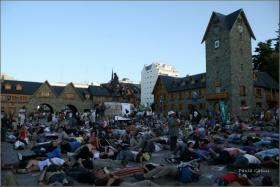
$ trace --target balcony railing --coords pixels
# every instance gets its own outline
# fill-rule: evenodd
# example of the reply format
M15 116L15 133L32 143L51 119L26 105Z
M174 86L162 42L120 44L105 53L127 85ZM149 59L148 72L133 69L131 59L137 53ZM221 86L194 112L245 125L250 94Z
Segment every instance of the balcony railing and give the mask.
M215 100L224 99L228 99L228 93L226 92L222 92L222 93L208 94L206 95L206 99L209 100Z

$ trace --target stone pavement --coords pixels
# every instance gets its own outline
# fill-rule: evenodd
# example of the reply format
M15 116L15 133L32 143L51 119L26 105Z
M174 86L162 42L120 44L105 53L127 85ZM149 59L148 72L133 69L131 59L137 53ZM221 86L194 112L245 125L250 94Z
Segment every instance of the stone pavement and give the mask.
M170 178L164 178L155 180L156 183L161 185L176 186L208 186L212 185L216 177L221 175L227 172L225 165L211 165L211 166L204 162L202 162L201 167L202 175L199 181L191 183L184 184L174 180ZM18 162L17 151L13 149L13 145L9 143L3 142L1 144L1 156L2 162L7 164L10 163L14 163ZM31 174L16 174L16 180L20 186L38 186L38 178L40 174L39 172L34 172ZM169 157L171 155L170 151L165 150L157 153L153 153L151 160L149 162L165 164L167 163L164 160L165 157ZM271 176L274 183L274 185L279 185L279 169L269 169L264 171L261 175L267 175ZM251 180L256 184L254 185L260 186L261 184L262 177L258 177ZM3 180L5 175L7 175L8 171L2 171L1 174L1 184L3 184ZM74 180L74 186L87 186L89 185L79 183ZM129 177L125 180L132 182L137 180L133 177ZM25 154L29 154L31 150L23 150L19 153Z

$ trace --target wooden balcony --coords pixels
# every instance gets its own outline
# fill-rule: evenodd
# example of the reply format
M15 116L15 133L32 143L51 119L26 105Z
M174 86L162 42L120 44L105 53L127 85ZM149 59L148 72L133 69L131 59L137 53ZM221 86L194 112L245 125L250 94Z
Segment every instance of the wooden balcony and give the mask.
M207 100L215 100L224 99L228 99L228 93L227 92L223 92L221 93L207 94L206 97Z

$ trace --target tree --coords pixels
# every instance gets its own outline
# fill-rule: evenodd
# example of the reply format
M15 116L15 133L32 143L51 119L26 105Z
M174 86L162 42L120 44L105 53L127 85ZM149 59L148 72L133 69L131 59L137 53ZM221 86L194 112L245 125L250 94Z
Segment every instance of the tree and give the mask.
M277 38L273 39L268 39L267 41L263 42L259 42L257 48L256 46L255 52L258 54L254 55L253 56L253 60L254 70L257 70L266 72L273 78L278 82L279 82L279 35L279 30L275 32L277 32ZM274 46L273 44L274 42Z

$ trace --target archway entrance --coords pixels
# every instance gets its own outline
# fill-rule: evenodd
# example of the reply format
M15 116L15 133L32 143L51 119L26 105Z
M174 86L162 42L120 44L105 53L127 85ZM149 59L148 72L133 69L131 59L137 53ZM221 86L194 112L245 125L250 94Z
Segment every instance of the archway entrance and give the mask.
M68 112L73 112L71 113L75 114L79 111L78 110L74 105L66 105L65 107L65 111Z
M53 113L53 108L51 107L52 106L46 103L41 103L43 104L39 104L37 107L37 111L42 112L44 112L49 113L47 112Z

